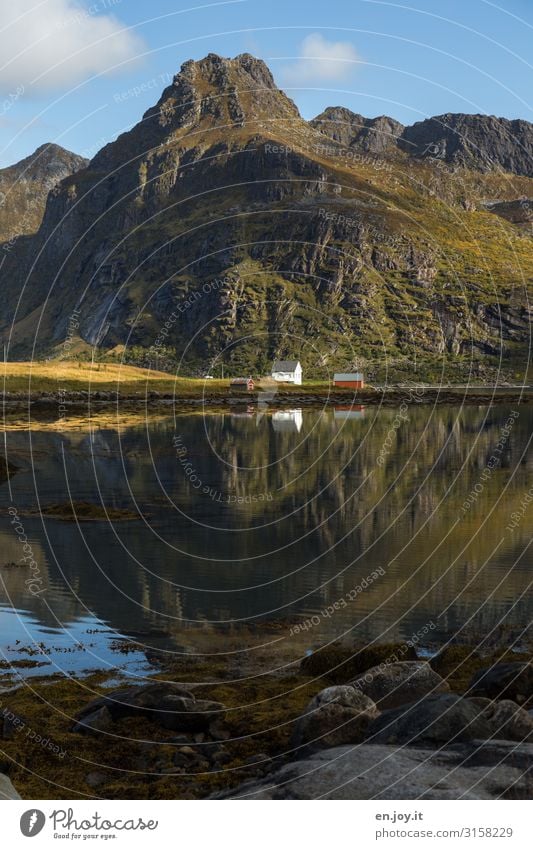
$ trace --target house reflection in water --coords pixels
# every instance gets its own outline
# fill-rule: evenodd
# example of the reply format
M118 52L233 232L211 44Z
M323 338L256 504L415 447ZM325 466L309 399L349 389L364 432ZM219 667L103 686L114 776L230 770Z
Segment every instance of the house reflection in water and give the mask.
M334 408L334 420L359 419L363 419L365 414L365 407L362 405L353 405L349 406L339 406Z
M303 414L302 409L296 409L292 410L284 410L273 413L272 420L274 431L279 432L300 432L303 424Z

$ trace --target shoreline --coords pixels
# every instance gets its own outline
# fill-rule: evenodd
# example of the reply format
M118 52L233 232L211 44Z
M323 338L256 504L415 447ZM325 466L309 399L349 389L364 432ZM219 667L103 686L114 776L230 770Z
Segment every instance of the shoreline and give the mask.
M514 653L503 643L481 652L479 642L460 644L441 641L429 659L421 647L405 649L410 643L327 645L285 669L282 675L260 668L238 677L230 657L208 659L204 657L172 658L140 679L119 668L89 671L87 676L58 674L22 680L15 674L16 686L0 690L7 774L22 798L88 798L118 799L134 792L137 799L205 799L222 792L234 791L245 781L261 781L263 777L306 756L306 748L297 742L295 730L312 699L328 688L346 685L370 670L386 669L400 659L410 664L422 661L429 675L443 676L450 698L468 698L472 677L481 670L501 662L531 662L531 650L524 647ZM139 690L163 701L175 687L212 711L208 725L181 729L161 720L143 700L131 710L131 700ZM326 739L320 750L326 754L335 743ZM351 744L364 741L355 736Z
M496 387L492 389L480 387L426 387L420 388L397 387L383 390L360 390L355 394L350 391L313 391L281 390L265 402L258 391L242 394L219 393L177 394L150 391L144 394L109 391L76 391L62 392L60 401L54 394L44 392L26 393L1 393L0 400L5 412L24 409L44 411L55 410L61 404L62 419L65 412L92 409L103 409L125 405L148 408L149 412L171 407L195 408L199 406L229 408L243 405L261 409L308 407L329 407L344 406L348 409L360 406L398 406L405 403L420 405L456 405L460 404L479 405L514 403L526 404L533 402L533 389L529 387Z

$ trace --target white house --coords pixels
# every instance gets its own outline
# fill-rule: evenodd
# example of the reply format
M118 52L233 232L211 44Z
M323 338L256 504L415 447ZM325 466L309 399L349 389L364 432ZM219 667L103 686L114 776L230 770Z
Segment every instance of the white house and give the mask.
M286 382L301 385L302 381L302 369L299 361L283 360L278 360L273 363L271 377L278 382Z

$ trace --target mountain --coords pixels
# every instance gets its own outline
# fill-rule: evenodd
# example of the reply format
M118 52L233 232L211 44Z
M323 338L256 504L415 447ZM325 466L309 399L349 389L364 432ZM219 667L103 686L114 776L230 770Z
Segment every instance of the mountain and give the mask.
M336 106L310 122L303 120L293 102L277 88L267 65L246 53L229 60L211 53L201 61L188 61L137 125L101 150L84 168L68 176L49 194L42 224L36 235L21 238L6 254L1 280L4 303L0 329L9 341L11 358L66 350L64 341L107 349L145 351L150 362L169 348L177 353L181 374L217 370L222 360L233 372L261 373L273 358L300 358L308 375L358 365L371 372L393 367L412 377L440 369L444 357L447 370L496 367L502 356L508 370L521 370L527 362L529 331L528 291L533 275L530 230L500 211L533 195L532 179L522 173L521 145L510 159L494 139L500 161L515 164L519 174L487 169L485 159L465 167L457 160L427 155L418 129L407 152L408 130L390 118L365 119Z
M372 119L367 118L355 113L344 107L329 107L310 122L311 126L345 146L365 152L376 154L394 153L398 147L398 140L405 128L401 123L387 116L382 116Z
M509 120L492 116L455 114L446 114L419 122L404 129L400 142L401 148L412 156L437 158L459 166L487 171L498 169L518 175L529 177L533 177L533 125L524 120Z
M0 170L0 242L11 242L22 234L34 233L41 223L48 194L61 180L87 165L87 160L54 144L43 144L33 154L12 166Z

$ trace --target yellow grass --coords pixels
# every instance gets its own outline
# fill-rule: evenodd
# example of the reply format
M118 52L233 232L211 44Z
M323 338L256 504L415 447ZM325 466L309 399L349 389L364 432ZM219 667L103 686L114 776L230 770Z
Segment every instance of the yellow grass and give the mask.
M227 387L228 381L208 381L177 378L167 373L126 365L111 363L96 363L64 360L64 361L30 362L10 362L0 364L1 385L4 392L31 393L43 392L58 395L62 392L89 391L94 392L120 390L121 394L144 395L146 391L156 391L164 393L195 394L201 395L204 390L211 392Z

